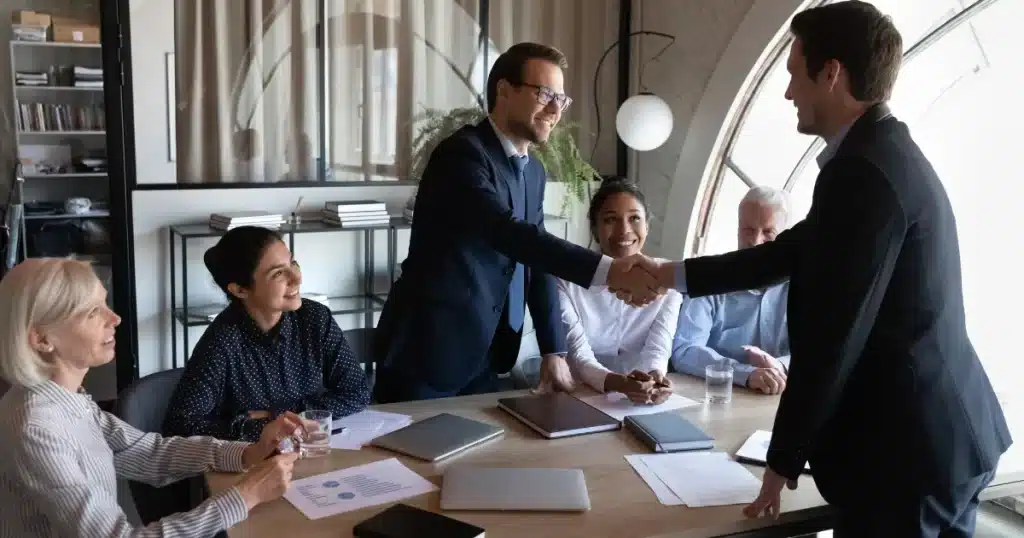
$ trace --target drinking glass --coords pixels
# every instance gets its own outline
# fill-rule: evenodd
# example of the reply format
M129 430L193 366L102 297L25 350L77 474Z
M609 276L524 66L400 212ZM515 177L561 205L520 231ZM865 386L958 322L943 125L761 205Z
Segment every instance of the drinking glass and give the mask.
M304 427L300 441L300 457L305 458L312 458L325 456L330 453L330 439L332 424L332 416L330 411L322 410L306 410L299 414L300 418L304 421Z
M711 404L726 403L731 402L734 372L732 364L727 361L720 361L706 366L705 373L705 377L706 401Z

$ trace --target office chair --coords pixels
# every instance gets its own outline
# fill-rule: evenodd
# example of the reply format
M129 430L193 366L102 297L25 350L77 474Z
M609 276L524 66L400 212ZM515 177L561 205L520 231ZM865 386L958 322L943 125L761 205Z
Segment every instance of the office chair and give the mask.
M144 432L162 432L162 426L169 402L184 370L182 367L152 374L140 379L120 394L115 405L114 414L130 425ZM137 511L143 524L147 525L169 515L190 510L197 506L204 488L202 477L183 480L160 488L136 481L127 481Z
M343 331L344 337L358 360L363 365L371 392L372 393L373 385L375 377L372 346L373 346L374 328L357 328Z

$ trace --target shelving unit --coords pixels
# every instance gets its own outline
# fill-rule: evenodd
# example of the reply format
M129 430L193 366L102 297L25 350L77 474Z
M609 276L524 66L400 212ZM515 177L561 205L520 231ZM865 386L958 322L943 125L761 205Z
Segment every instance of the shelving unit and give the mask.
M388 288L396 279L396 269L398 262L398 230L411 228L411 224L403 216L392 216L390 223L356 228L344 228L318 221L304 222L298 225L284 224L278 232L286 238L290 250L295 254L295 238L296 234L321 233L363 233L364 259L361 293L350 296L329 297L328 301L333 315L364 314L364 327L374 327L373 314L380 311L387 299L388 290L374 290L375 262L374 234L381 231L387 234L387 256ZM219 237L227 233L204 224L169 226L169 248L170 252L172 367L178 368L178 325L183 327L182 365L187 361L189 352L189 328L210 325L206 309L211 305L190 306L188 292L188 243L190 239ZM568 220L559 216L545 214L545 226L547 230L563 238L568 237ZM178 293L178 274L179 270L181 281L180 308Z
M67 221L79 227L88 220L105 219L110 215L104 203L109 199L109 178L106 169L82 165L80 158L105 159L106 137L102 77L93 74L102 67L101 45L97 43L42 42L13 40L9 44L16 144L23 180L19 185L19 199L27 205L19 224L21 235L21 258L38 255L41 248L34 243L35 234L43 227ZM56 213L32 213L32 203L59 204L71 197L86 197L93 202L94 209L80 214ZM87 78L92 81L86 88L74 84ZM86 75L74 72L76 67L94 71ZM96 252L74 252L86 255L103 255Z

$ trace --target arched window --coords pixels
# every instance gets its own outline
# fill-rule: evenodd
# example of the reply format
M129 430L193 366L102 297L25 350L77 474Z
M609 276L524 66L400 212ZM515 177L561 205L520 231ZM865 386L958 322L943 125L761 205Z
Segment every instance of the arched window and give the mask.
M1019 285L1024 248L1016 216L1024 199L1024 181L1015 157L1019 152L1019 126L1024 124L1024 104L1019 95L1020 81L1024 80L1024 63L1018 59L1022 44L1018 21L1024 20L1024 2L1017 0L876 0L873 4L892 16L904 39L905 61L890 104L896 117L908 124L912 133L936 169L950 197L957 219L969 332L996 390L1008 398L1019 375L1016 357L1017 308L1024 304L1024 286ZM730 130L717 173L712 175L713 187L706 189L705 211L698 219L698 239L693 254L712 254L736 249L737 202L747 188L760 183L784 188L791 193L794 208L793 223L806 216L818 168L814 158L825 144L820 139L797 134L795 108L782 97L788 80L785 64L789 43L780 43L766 61L759 81Z

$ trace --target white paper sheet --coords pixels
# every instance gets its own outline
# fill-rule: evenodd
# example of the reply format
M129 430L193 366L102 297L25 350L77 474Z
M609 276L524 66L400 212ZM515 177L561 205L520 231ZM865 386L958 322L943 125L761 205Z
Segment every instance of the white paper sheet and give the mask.
M731 460L725 452L685 452L683 453L637 455L638 459L680 499L687 507L699 507L744 504L754 501L760 490L761 482L740 464Z
M626 455L625 458L638 474L647 484L655 494L661 504L669 506L676 506L685 504L653 471L650 470L644 462L641 455Z
M771 440L772 432L764 430L756 430L744 443L736 453L736 457L762 464L766 463L767 455ZM809 463L805 463L805 470L810 470Z
M652 414L700 405L702 403L673 393L666 402L658 405L633 404L623 393L612 392L579 398L583 401L620 421L630 415Z
M332 435L330 443L332 449L358 450L376 438L406 426L412 423L412 418L406 415L370 410L365 410L333 421L333 428L345 427L345 431Z
M310 519L318 519L367 507L396 501L438 490L435 485L409 469L395 458L392 458L294 481L283 496Z

